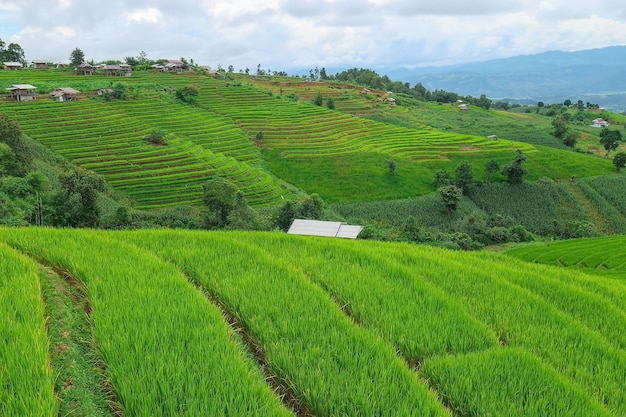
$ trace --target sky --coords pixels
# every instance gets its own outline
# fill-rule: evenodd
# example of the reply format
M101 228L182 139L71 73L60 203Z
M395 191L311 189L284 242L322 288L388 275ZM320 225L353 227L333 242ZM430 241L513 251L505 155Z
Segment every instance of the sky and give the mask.
M315 67L339 70L355 67L377 69L406 68L455 64L537 53L552 50L572 51L626 44L626 3L622 0L551 0L264 0L0 0L0 37L6 44L17 43L24 49L27 61L46 60L53 62L68 62L72 49L80 48L88 60L101 61L139 55L143 50L149 59L193 59L195 63L212 67L233 65L236 71L248 67L253 73L259 64L266 70L298 73Z

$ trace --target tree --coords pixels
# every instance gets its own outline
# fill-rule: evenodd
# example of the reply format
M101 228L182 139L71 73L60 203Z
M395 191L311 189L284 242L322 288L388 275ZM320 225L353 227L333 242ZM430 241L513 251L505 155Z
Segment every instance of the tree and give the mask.
M529 172L526 169L522 167L522 163L526 160L526 156L522 151L518 149L514 158L514 160L503 168L501 173L507 177L507 183L515 185L523 183L523 176Z
M157 127L156 127L151 130L149 134L145 136L145 139L150 143L156 145L161 145L165 142L167 133L163 130Z
M4 143L10 147L13 155L12 160L13 162L7 166L8 174L10 175L21 176L25 174L30 167L32 160L32 155L22 137L22 132L17 122L12 120L5 114L0 114L0 143Z
M625 166L626 168L626 153L622 152L616 153L613 159L613 163L617 170L617 171L621 171Z
M126 87L121 83L117 83L113 88L112 97L116 99L123 100L127 99Z
M234 205L238 190L234 183L222 177L216 177L207 181L203 186L203 204L207 207L211 220L207 222L218 227L225 227L228 223L228 217Z
M198 94L198 91L192 86L186 85L188 86L183 87L183 88L176 91L176 97L180 100L184 102L192 104L195 100L195 98Z
M321 79L323 80L327 80L328 78L328 76L324 67L322 67L319 74Z
M277 216L276 223L279 229L283 231L288 231L293 221L296 217L296 206L294 202L288 199L283 205L279 211Z
M466 161L458 165L455 169L455 184L457 187L462 189L464 194L468 193L470 188L473 181L473 175L471 165Z
M77 48L75 48L71 53L69 58L71 66L76 68L85 62L85 57L84 53L81 49Z
M447 186L452 184L452 179L449 172L448 172L444 170L439 170L434 173L433 178L433 185L435 189L438 189L444 186Z
M565 119L562 115L557 115L552 121L553 130L552 134L555 138L560 139L562 140L565 136L568 130L567 123Z
M228 228L233 229L245 230L250 228L253 218L253 213L248 204L242 191L238 190L235 195L234 203L227 217L227 224Z
M574 148L578 140L578 134L574 132L567 132L563 140L564 145L565 145L571 148Z
M395 160L391 159L387 159L386 162L387 163L388 171L391 176L395 175L396 165L396 164Z
M10 43L5 50L4 48L5 44L0 38L0 62L19 62L24 66L28 65L25 59L25 55L24 51L20 45L15 43Z
M500 168L499 164L496 160L491 160L486 163L484 168L485 176L485 182L488 183L490 182L490 178L493 173L497 172Z
M298 216L307 219L319 220L322 216L324 207L324 202L318 194L314 193L309 196L306 196L301 200L299 202L296 209Z
M607 152L606 155L608 157L611 151L617 149L619 145L622 140L622 135L620 131L616 130L612 130L604 127L600 133L600 142L604 147Z
M564 106L568 107L572 105L572 101L570 99L566 99L563 104Z
M449 185L438 188L437 191L441 200L447 210L448 216L451 216L452 211L456 210L457 207L463 194L462 189L454 185Z
M323 99L321 91L320 93L319 91L313 101L313 105L314 104L318 106L322 106L323 102Z
M98 193L106 191L106 185L104 177L79 167L74 170L61 174L59 179L65 194L64 198L66 210L69 214L68 222L70 226L79 227L98 227L100 220L100 210L97 204Z
M328 97L326 101L326 106L327 108L332 110L335 109L335 104L333 99L331 98L333 97Z

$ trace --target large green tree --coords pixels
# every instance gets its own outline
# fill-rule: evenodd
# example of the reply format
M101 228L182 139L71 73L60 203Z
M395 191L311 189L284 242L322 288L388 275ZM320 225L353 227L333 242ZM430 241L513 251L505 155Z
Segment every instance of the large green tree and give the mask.
M604 147L606 151L606 156L608 157L611 151L617 149L622 140L622 133L618 130L614 130L607 128L603 128L600 134L600 142Z
M518 149L515 156L513 161L502 169L502 174L507 177L507 182L514 185L523 183L523 176L529 172L526 169L522 167L522 163L526 160L526 156L522 151Z
M24 66L28 65L25 58L25 52L19 44L15 43L11 43L7 46L5 42L0 39L0 62L19 62Z
M6 144L11 148L13 155L13 162L6 165L7 173L10 175L22 176L29 170L32 160L32 156L22 136L22 132L17 122L12 120L5 114L0 114L0 142Z
M473 175L471 165L466 161L458 165L455 169L455 185L463 190L463 193L467 195L473 182Z
M229 215L233 209L237 196L238 188L233 182L221 177L216 177L207 181L203 186L203 201L209 212L207 219L207 226L220 228L225 227L228 223L228 219Z
M70 64L71 66L75 68L79 66L83 63L85 62L85 56L83 51L79 48L75 48L71 53L69 58Z

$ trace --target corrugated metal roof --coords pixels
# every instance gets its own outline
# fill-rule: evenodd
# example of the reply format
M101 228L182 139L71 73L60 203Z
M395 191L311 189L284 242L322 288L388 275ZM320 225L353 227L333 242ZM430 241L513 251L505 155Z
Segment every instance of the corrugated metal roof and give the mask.
M313 220L295 219L288 231L289 234L304 235L314 236L333 237L356 239L356 238L363 228L363 226L354 225L350 225L340 222L325 221Z
M14 84L9 87L5 89L10 90L24 90L34 89L38 88L29 84Z

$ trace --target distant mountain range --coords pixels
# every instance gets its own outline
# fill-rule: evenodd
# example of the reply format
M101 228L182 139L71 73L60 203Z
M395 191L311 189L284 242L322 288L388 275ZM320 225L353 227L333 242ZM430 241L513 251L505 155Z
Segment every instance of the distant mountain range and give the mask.
M384 72L392 79L399 80L413 84L420 82L430 90L441 89L465 95L479 96L483 93L493 100L508 101L512 103L534 104L540 101L547 103L558 103L568 99L594 103L614 111L626 111L626 46L612 46L603 48L572 52L554 51L529 55L449 66L406 69L388 69Z

